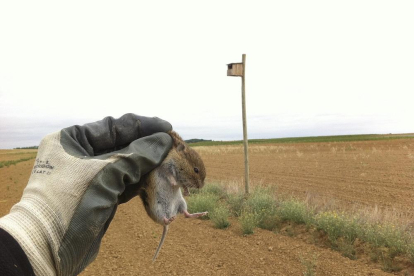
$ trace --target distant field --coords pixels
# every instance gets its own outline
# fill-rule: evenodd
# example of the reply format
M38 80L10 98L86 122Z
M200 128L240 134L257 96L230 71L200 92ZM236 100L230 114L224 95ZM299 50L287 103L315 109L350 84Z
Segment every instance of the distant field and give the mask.
M285 143L306 143L329 142L343 142L366 141L382 140L405 139L414 139L414 133L410 133L406 134L380 134L358 135L351 135L329 136L324 136L302 137L281 138L267 139L248 139L249 143ZM229 145L236 145L244 143L242 140L236 140L234 141L206 141L194 143L191 143L191 146L206 146Z
M13 150L0 150L0 168L5 167L7 167L11 165L15 165L15 164L33 159L36 157L37 151L36 149L17 149Z

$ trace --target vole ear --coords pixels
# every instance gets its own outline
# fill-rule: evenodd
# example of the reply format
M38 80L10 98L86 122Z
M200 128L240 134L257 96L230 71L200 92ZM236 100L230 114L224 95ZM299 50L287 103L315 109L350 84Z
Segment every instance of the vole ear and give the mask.
M178 143L177 150L177 151L181 151L185 150L185 145L181 143L179 145Z

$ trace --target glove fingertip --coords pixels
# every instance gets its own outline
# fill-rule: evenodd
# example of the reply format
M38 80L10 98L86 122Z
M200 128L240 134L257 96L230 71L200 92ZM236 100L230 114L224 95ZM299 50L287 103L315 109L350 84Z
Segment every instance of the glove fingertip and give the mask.
M142 136L147 136L155 133L162 132L167 132L172 130L172 126L169 122L162 119L158 117L151 117L153 118L147 117L142 117L141 120L141 126Z

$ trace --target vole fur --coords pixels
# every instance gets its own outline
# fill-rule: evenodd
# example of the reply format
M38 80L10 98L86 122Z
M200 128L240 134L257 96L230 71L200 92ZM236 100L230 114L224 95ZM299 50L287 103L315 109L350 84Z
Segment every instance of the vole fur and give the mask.
M161 164L147 175L143 180L143 187L140 191L140 196L144 204L145 209L148 215L156 222L163 225L163 232L162 237L153 259L154 262L162 246L168 231L168 225L174 220L177 213L183 213L186 218L193 218L203 216L208 212L190 214L187 210L187 205L180 188L182 187L185 195L189 195L189 188L202 188L204 185L204 181L206 174L204 163L198 153L193 149L189 147L175 131L170 131L168 134L173 138L173 146L166 157Z

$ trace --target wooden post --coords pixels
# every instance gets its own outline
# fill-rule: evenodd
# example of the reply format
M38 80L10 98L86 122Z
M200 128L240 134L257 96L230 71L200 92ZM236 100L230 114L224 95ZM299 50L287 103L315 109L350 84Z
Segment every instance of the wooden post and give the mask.
M245 91L245 78L246 58L246 54L243 54L242 57L243 70L242 79L242 110L243 126L244 152L245 174L245 193L249 195L249 168L248 147L247 126L246 114L246 110Z
M227 64L228 68L227 72L227 76L238 76L242 77L242 108L243 130L244 158L245 168L245 190L246 194L249 194L249 169L248 148L247 127L246 112L245 89L245 78L246 58L246 54L242 54L242 63L235 63Z

